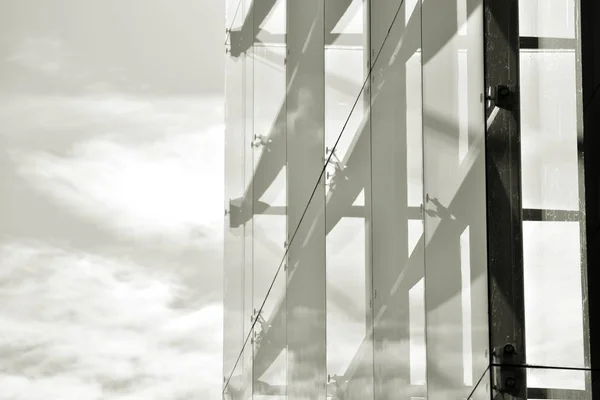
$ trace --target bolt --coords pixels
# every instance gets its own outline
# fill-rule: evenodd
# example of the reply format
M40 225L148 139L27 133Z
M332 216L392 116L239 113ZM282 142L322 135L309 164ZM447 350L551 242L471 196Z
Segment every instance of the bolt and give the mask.
M511 355L515 353L515 347L511 344L506 344L504 347L504 352L509 355Z
M516 380L514 378L510 377L506 379L505 382L506 387L510 388L514 388L516 385Z
M502 96L508 96L509 92L508 88L504 87L502 89L501 87L499 94Z

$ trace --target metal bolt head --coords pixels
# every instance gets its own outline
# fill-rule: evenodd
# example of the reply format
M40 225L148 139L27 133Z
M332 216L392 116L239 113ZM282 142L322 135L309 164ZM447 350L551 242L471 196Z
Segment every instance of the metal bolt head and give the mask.
M509 91L508 88L504 87L502 87L501 89L500 87L499 94L502 96L507 96L509 95Z
M511 344L506 344L504 347L504 352L509 355L514 354L515 352L515 347Z
M513 378L512 377L508 377L505 381L505 383L506 387L510 388L514 388L516 385L516 380Z

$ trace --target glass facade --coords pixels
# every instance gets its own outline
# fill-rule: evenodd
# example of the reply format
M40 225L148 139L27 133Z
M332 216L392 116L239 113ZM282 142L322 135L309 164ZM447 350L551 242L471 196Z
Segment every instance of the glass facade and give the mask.
M498 395L521 399L591 399L591 371L586 276L585 196L583 192L582 117L579 18L578 0L228 0L226 44L225 257L223 399L347 400L352 399L491 399Z

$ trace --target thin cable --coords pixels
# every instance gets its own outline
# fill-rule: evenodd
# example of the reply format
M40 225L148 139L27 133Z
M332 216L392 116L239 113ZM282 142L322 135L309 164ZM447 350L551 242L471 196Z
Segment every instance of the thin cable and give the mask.
M522 364L509 364L495 363L491 363L491 366L496 367L504 367L519 368L536 369L557 370L580 371L592 372L593 371L600 371L600 369L596 368L574 367L552 366L547 366L526 364L520 365Z
M239 0L238 3L238 5L236 9L230 25L228 29L227 30L225 40L225 45L227 44L227 40L229 39L232 28L235 22L235 18L236 18L242 2L244 0Z
M595 89L594 89L590 98L586 103L584 106L584 112L587 108L592 102L595 96L600 88L600 84L598 85L597 85Z
M486 375L490 368L490 367L489 363L487 367L477 382L474 386L472 390L469 395L468 394L467 400L470 400L479 386L479 385L483 379Z

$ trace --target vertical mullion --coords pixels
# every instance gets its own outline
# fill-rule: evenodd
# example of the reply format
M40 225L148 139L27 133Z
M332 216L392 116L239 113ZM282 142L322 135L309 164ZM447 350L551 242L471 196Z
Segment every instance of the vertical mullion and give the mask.
M600 328L599 296L594 289L600 281L600 276L597 271L600 255L597 244L599 243L600 221L599 181L598 176L599 167L597 154L600 142L597 133L598 125L598 83L600 79L600 68L597 48L600 41L600 29L598 29L597 20L600 15L600 7L597 0L576 0L576 34L580 35L577 41L577 61L580 68L577 72L577 79L578 89L582 89L582 93L578 93L577 105L578 109L578 151L585 153L585 160L579 157L580 205L586 214L581 216L580 223L585 222L585 228L582 228L582 244L586 242L586 247L582 249L582 257L587 257L583 265L585 272L583 292L588 301L584 306L585 317L583 322L588 329L585 342L589 349L592 380L592 397L594 393L594 382L599 380L600 373L597 368L600 363ZM581 185L582 179L585 190L582 194ZM581 173L583 167L585 174ZM585 200L585 205L580 204Z
M521 182L520 111L518 0L484 0L485 64L485 89L505 84L510 90L508 107L495 110L496 105L492 104L487 110L486 154L487 208L490 332L490 352L512 343L516 349L516 354L511 360L511 364L525 364L525 328ZM526 398L526 370L518 367L514 372L518 380L514 398ZM491 357L492 361L502 363L502 358Z
M583 145L584 141L584 124L583 95L582 91L583 87L582 64L582 43L581 39L582 31L582 27L581 0L574 0L574 9L575 49L576 55L575 59L576 67L576 102L577 156L578 167L577 170L578 175L579 209L580 247L582 298L583 325L584 365L591 368L590 329L589 311L588 282L588 269L587 238L586 207L587 203L585 186L586 178L584 149ZM586 384L585 399L590 398L591 389L591 375L586 374L585 386Z

